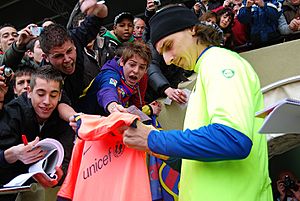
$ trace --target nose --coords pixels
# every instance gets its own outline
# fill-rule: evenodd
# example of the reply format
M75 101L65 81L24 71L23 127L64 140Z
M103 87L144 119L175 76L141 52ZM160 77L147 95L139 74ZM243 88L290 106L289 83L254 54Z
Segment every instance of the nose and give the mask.
M25 81L24 85L24 89L27 90L30 84L29 82Z
M71 57L67 54L65 54L64 57L64 62L67 63L71 61Z
M138 73L139 67L137 66L133 68L133 71L136 75Z
M9 36L8 40L11 41L15 41L16 39L17 38L12 35L9 35Z
M171 65L173 63L174 57L169 53L163 53L163 57L165 61L165 62L167 65Z
M49 95L45 95L43 101L43 102L45 105L49 105L50 103L50 96Z

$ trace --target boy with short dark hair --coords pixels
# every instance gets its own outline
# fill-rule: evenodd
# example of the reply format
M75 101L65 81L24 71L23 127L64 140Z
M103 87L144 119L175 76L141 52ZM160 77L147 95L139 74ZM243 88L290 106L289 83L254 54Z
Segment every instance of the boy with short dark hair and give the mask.
M115 55L116 56L118 48L119 48L126 42L132 42L134 41L133 32L134 24L133 26L134 17L131 13L127 12L123 12L114 17L116 18L114 20L113 30L107 30L105 34L101 37L102 44L99 45L99 55L101 63L100 62L100 67L102 67L107 61L113 59Z
M30 84L31 75L35 72L35 69L33 67L27 66L22 66L16 70L14 74L13 83L14 93L16 97L20 96L23 92L27 92L28 88Z
M38 69L32 74L30 84L27 93L23 93L17 98L6 104L0 114L0 172L1 178L0 185L6 184L17 175L28 172L28 167L42 158L47 153L39 148L32 149L40 139L47 138L53 138L61 142L64 148L65 156L61 169L57 166L57 173L61 176L50 181L46 180L39 183L45 187L51 187L57 185L61 178L62 172L66 173L73 146L74 136L74 132L67 122L60 118L57 110L57 106L60 99L63 81L62 75L49 64ZM25 147L22 142L21 134L25 134L29 142ZM11 195L5 200L14 200L15 195Z

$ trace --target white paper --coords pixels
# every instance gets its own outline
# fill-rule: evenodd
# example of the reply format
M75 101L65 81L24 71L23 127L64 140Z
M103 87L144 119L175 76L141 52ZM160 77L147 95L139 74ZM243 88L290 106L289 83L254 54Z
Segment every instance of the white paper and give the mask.
M267 115L261 128L259 132L262 133L300 133L300 123L299 125L300 117L300 102L299 100L289 99L285 99L277 103L277 105L270 107L267 108L262 111L257 113L258 115L262 115L264 111Z
M35 174L37 173L26 173L24 174L19 175L12 180L10 182L3 186L4 187L20 186L21 186L30 178Z
M165 98L163 102L164 102L165 105L171 105L172 101L168 96L167 98Z

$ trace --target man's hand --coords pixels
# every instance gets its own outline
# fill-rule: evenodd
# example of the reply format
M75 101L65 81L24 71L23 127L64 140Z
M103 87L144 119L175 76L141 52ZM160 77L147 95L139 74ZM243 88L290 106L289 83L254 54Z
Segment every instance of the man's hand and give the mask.
M43 173L39 173L34 175L33 178L44 187L52 187L58 184L58 183L61 179L63 175L63 172L61 168L57 166L55 169L56 169L56 178L54 179L50 179L46 177Z
M152 109L154 115L158 116L161 111L161 103L157 101L154 101L149 104Z
M37 136L34 141L28 143L28 145L20 144L16 146L14 146L6 150L5 149L4 155L7 162L11 164L14 163L19 160L25 164L30 164L36 162L44 157L47 152L48 151L44 151L39 147L35 147L36 143L40 142L39 141L39 139Z
M300 30L300 18L298 17L299 18L295 18L290 22L289 27L291 30L295 32L296 31Z
M196 2L193 7L193 9L195 12L195 13L199 14L200 12L201 7L201 3L200 2Z
M38 26L35 24L30 24L23 29L18 32L18 37L16 41L16 45L18 49L24 49L29 42L33 39L37 37L33 35L30 29L30 27L34 26Z
M286 193L283 180L279 180L275 183L277 183L277 189L280 195L280 200L283 201L283 200L285 197Z
M182 104L187 102L187 97L185 93L185 92L180 89L175 89L170 87L165 90L165 94L172 100L176 101L177 103Z
M76 133L77 127L78 129L77 124L75 118L75 116L79 116L83 114L84 113L77 113L75 114L70 116L69 119L69 124Z
M148 136L151 130L155 130L156 129L152 126L148 126L144 124L139 121L137 121L137 128L134 128L130 127L124 132L123 137L123 143L129 147L132 148L145 151L150 151L148 147L148 141L147 143Z
M115 102L111 102L107 107L107 109L110 114L114 112L120 112L127 113L127 110L121 105Z
M81 5L80 8L82 12L82 13L86 13L88 15L92 15L92 14L100 18L104 18L108 15L108 11L107 7L104 3L100 2L96 3L98 2L95 0L82 0L80 1Z
M149 11L154 11L156 9L156 5L154 4L154 0L147 0L146 10L147 9Z

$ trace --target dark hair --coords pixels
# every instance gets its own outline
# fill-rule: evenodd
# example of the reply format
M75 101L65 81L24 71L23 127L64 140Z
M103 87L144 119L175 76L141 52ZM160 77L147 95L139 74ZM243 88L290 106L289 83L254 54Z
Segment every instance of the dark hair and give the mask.
M15 26L9 23L5 23L1 25L0 26L0 30L6 27L11 27L17 30Z
M125 63L131 58L135 55L137 55L147 62L147 67L148 67L150 63L152 58L151 55L151 51L148 45L143 42L137 41L133 42L129 42L123 44L125 45L122 47L122 58L124 63Z
M26 49L32 51L30 52L34 52L34 47L37 40L39 40L39 38L35 38L33 39L26 45Z
M26 75L27 75L31 76L36 70L35 68L27 65L20 65L22 66L17 66L19 67L15 70L13 79L12 82L13 80L13 84L15 87L16 78L19 77Z
M199 21L206 21L210 18L215 17L217 21L217 14L215 12L208 10L208 11L204 13L199 17Z
M134 17L130 12L123 12L115 16L114 21L114 25L118 25L116 24L120 23L125 19L127 19L132 22L133 25Z
M42 20L42 24L43 24L48 21L50 21L54 23L56 23L55 20L54 20L50 18L45 18Z
M52 24L46 27L45 27L40 36L40 45L42 50L45 54L49 54L50 50L55 47L59 47L63 45L66 41L69 41L74 42L66 29L66 28L59 24Z
M231 32L232 25L234 20L234 13L232 9L228 7L224 7L224 8L218 11L217 12L217 24L219 25L221 17L221 16L225 14L225 15L230 17L231 19L230 23L229 23L228 27L227 27L224 29L220 27L224 32L225 33Z
M30 86L31 90L33 90L36 84L36 79L39 78L49 81L54 81L59 82L59 89L61 90L63 86L63 78L60 72L61 71L56 70L52 65L44 65L44 66L37 68L37 69L31 76Z

